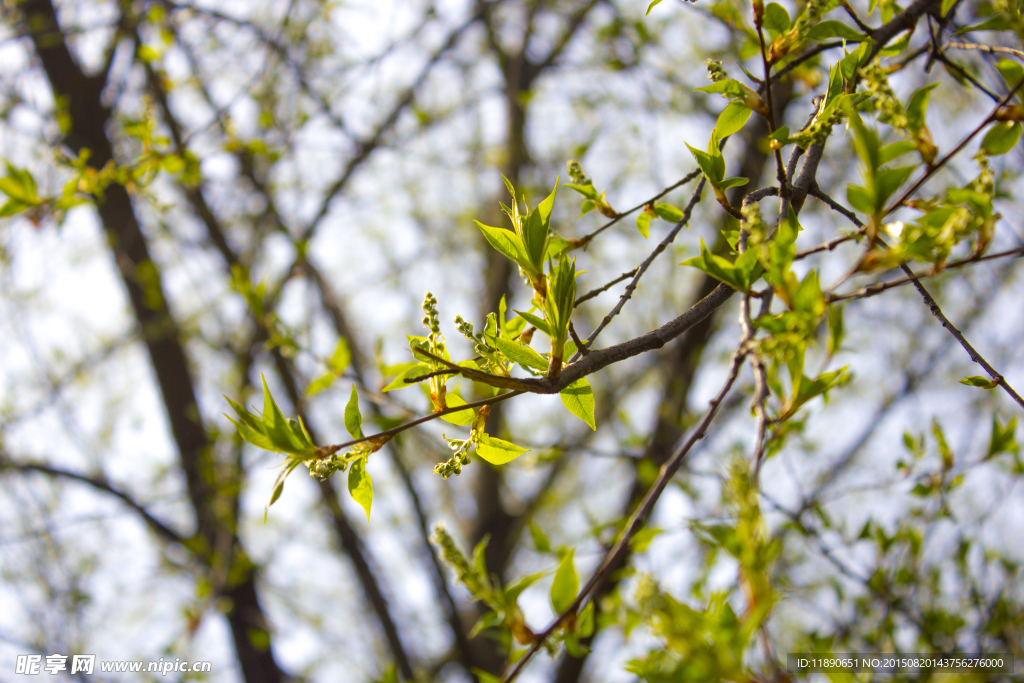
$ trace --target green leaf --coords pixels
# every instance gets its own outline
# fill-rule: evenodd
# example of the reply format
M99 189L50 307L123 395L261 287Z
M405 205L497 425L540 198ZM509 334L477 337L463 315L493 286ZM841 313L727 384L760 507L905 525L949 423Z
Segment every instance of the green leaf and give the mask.
M752 114L752 110L739 102L730 102L720 114L715 125L715 129L719 138L722 139L737 132L742 129Z
M236 421L229 416L225 415L236 429L243 440L259 448L270 451L277 450L272 442L261 431L257 431L247 426L243 423Z
M589 637L593 634L594 628L594 604L591 599L581 610L576 621L576 631L579 636L585 638Z
M341 337L328 363L332 371L337 374L341 374L346 370L350 363L352 358L351 350L347 341L344 337Z
M835 371L821 374L818 378L811 380L805 376L801 377L795 393L787 404L787 408L780 419L790 416L806 403L816 397L823 394L831 388L848 378L847 367Z
M880 160L882 164L885 164L901 155L916 151L917 147L913 141L903 140L891 144L884 147L880 150Z
M583 185L571 183L566 183L561 185L563 187L572 189L582 195L587 199L594 201L598 201L600 199L600 195L592 184Z
M396 366L392 366L391 371L398 371L398 375L382 389L382 392L387 392L412 386L413 385L405 382L406 379L414 379L431 372L430 367L424 363L415 362Z
M657 203L654 208L657 215L664 220L673 223L677 223L683 220L684 216L683 212L676 207L666 203Z
M532 521L530 521L528 527L532 538L537 551L543 553L547 553L551 551L551 546L549 541L543 530Z
M648 7L645 16L648 16L654 7L658 5L663 0L652 0L652 1Z
M865 187L852 185L847 185L847 201L853 208L862 213L867 214L873 214L875 209L875 204L872 193Z
M733 97L743 99L747 97L748 93L748 89L741 83L734 79L723 79L709 85L696 89L697 92L704 92L714 94L721 94L727 97Z
M1004 31L1013 29L1007 21L1005 15L1001 14L995 14L981 22L973 25L963 27L958 29L953 32L952 36L958 36L975 31Z
M502 465L512 461L525 452L529 450L509 442L489 436L485 433L480 435L477 441L477 454L486 461L495 465Z
M985 136L981 144L981 151L990 156L998 156L1008 152L1020 141L1022 127L1020 122L1012 121L1000 121L995 123Z
M592 389L588 382L585 378L580 378L560 391L560 396L563 403L568 410L587 424L592 430L596 430L595 413L595 402Z
M1015 87L1024 77L1024 66L1014 60L1004 59L997 62L997 67L1009 87ZM1024 97L1019 90L1016 97Z
M999 382L982 376L973 376L969 377L966 377L960 381L960 383L968 386L972 386L988 390L994 389L995 387L999 386Z
M712 185L716 186L721 179L721 175L717 175L714 162L710 154L692 147L688 143L684 143L688 148L700 167L705 176Z
M350 398L344 410L344 423L347 430L353 439L363 439L364 435L361 429L361 422L362 420L358 404L358 397L356 387L353 383Z
M743 186L749 183L749 178L737 177L732 177L727 179L722 180L717 186L721 189L728 189L734 187Z
M884 211L886 202L906 181L916 168L916 166L907 166L893 169L885 169L878 172L875 179L876 188L875 203L876 212ZM879 152L879 158L881 158L881 152Z
M840 348L844 337L843 306L839 305L832 305L827 308L826 313L827 321L830 332L828 347L828 351L830 355L835 354Z
M848 124L854 133L854 148L860 158L871 174L878 169L881 164L879 157L879 144L877 134L866 127L856 110L851 107L848 113Z
M264 433L274 445L274 450L290 453L303 453L305 445L294 433L285 417L278 407L271 394L264 378L263 380L264 398L263 419Z
M786 32L790 27L792 22L789 14L786 9L777 3L772 2L765 6L762 24L764 28L768 30L773 40L779 35Z
M531 268L531 263L520 237L513 231L484 225L478 221L474 221L481 230L486 240L498 251L508 258L524 268Z
M636 226L641 235L646 239L649 237L649 226L652 218L652 214L644 209L638 216L636 220Z
M511 360L519 364L526 369L528 367L540 370L546 370L548 367L548 362L535 350L529 346L522 343L507 340L500 338L496 338L494 343L502 353Z
M544 576L547 572L540 572L522 577L507 587L504 592L504 595L509 604L514 604L522 592L531 585Z
M1011 419L1004 427L997 416L993 416L992 434L990 444L986 458L990 458L1000 453L1006 452L1017 453L1020 449L1015 440L1015 433L1017 422L1017 418Z
M370 512L373 498L372 479L365 469L366 458L362 458L353 462L349 470L348 479L348 489L351 496L366 512L367 522L369 522Z
M863 41L866 37L864 34L860 33L839 21L831 20L827 20L819 23L810 29L807 36L808 40L825 40L831 38L841 38L850 41Z
M684 261L679 264L696 267L709 275L742 292L747 292L751 286L764 271L758 260L756 250L750 249L738 258L735 263L731 263L726 259L711 253L701 238L700 245L701 255Z
M441 416L441 419L452 424L463 426L468 426L472 424L475 418L475 414L473 409L468 409L463 411L459 411L447 414ZM466 401L456 394L450 393L446 393L445 397L447 408L456 408L463 405L466 405Z
M663 530L651 527L646 527L637 532L630 541L633 551L639 553L645 551L656 536L664 532Z
M318 378L309 384L306 390L306 396L312 396L329 387L334 381L336 377L333 373L328 373Z
M786 144L789 137L790 130L788 126L784 126L777 128L775 132L767 136L766 139L771 140L778 140L782 144Z
M911 96L905 109L908 121L908 129L916 133L924 126L925 122L926 112L930 97L931 91L940 84L934 83L925 86L915 91Z
M569 549L563 557L556 571L550 590L550 600L555 613L560 615L567 611L572 605L577 595L579 588L579 579L573 563L574 549Z
M944 18L947 13L953 6L957 0L942 0L940 11L940 16Z
M543 319L531 313L514 310L518 315L529 323L548 336L551 337L550 327Z
M477 677L479 683L502 683L502 679L487 671L473 666L470 671ZM660 0L654 0L652 7L662 1ZM649 14L650 9L648 11Z

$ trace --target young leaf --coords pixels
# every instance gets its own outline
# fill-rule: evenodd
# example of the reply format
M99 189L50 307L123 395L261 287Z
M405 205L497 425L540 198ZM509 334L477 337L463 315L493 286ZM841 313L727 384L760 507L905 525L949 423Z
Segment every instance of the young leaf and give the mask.
M684 213L676 207L666 203L656 203L654 209L656 214L662 219L672 223L677 223L684 219Z
M747 292L752 284L762 275L763 269L757 258L756 250L752 249L748 250L733 263L724 258L711 253L701 238L700 245L700 256L691 258L679 264L695 267L739 291Z
M988 390L993 389L999 385L999 382L982 376L972 376L970 377L966 377L960 381L960 383L968 386L972 386Z
M779 35L786 32L790 27L792 22L789 14L786 9L777 3L772 2L765 6L762 24L765 29L768 30L773 41Z
M569 411L587 424L592 430L596 430L595 413L595 402L592 389L585 378L580 378L560 391L560 395L562 402Z
M318 378L310 383L306 390L306 396L312 396L329 387L334 381L336 377L333 373L328 373Z
M547 537L541 529L532 520L528 526L536 549L538 552L547 553L551 551L551 546Z
M334 373L339 374L343 373L350 363L352 356L348 342L344 337L340 337L336 348L328 362L331 369Z
M450 413L441 416L441 419L452 424L463 426L468 426L472 424L475 418L475 414L472 408L467 410ZM466 401L456 394L452 393L446 393L446 403L449 408L456 408L467 403Z
M1022 127L1020 122L1012 121L1000 121L995 123L985 136L981 144L981 150L989 156L998 156L1008 152L1020 141Z
M641 235L646 239L649 237L649 227L653 214L645 209L638 216L636 222L636 226Z
M546 370L548 367L548 362L535 350L529 346L518 342L497 338L494 343L500 351L509 359L519 364L525 368L529 367L539 370Z
M715 125L715 130L719 138L722 139L737 132L742 129L752 114L752 110L739 102L730 102L720 114Z
M478 438L477 445L477 454L486 461L495 465L502 465L512 461L520 455L529 450L503 440L495 438L484 433Z
M648 16L653 8L659 4L663 0L652 0L652 1L648 7L645 16Z
M721 179L721 175L716 175L715 164L710 154L692 147L688 143L684 143L694 157L704 174L712 185L717 185Z
M344 412L344 423L347 430L353 439L360 439L365 438L361 429L361 416L358 404L358 397L355 385L353 384L350 397Z
M348 489L351 496L356 502L362 506L366 513L368 523L373 498L372 479L365 469L366 459L358 459L351 465L348 476Z
M579 590L579 579L573 563L573 556L574 552L571 548L563 557L556 571L550 590L550 598L552 606L556 614L561 614L570 608Z
M831 38L841 38L850 41L863 41L867 37L863 34L859 33L842 22L833 20L825 20L811 28L807 35L808 40L825 40Z
M992 432L990 444L986 458L990 458L1000 453L1006 452L1017 453L1020 449L1015 440L1015 433L1017 422L1017 418L1011 419L1006 425L1002 425L998 417L994 415L993 420Z
M486 239L496 250L525 269L530 269L532 266L521 239L515 232L509 230L487 226L479 222L475 221Z
M532 313L515 310L518 315L529 323L548 336L551 337L551 332L547 322Z

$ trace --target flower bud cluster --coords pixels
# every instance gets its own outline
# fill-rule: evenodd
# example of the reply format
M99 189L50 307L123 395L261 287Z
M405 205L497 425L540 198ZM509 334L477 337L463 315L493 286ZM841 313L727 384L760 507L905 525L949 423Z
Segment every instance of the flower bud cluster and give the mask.
M718 82L728 78L728 74L724 69L720 60L710 59L706 59L705 64L708 72L707 75L712 82Z
M909 120L902 105L896 97L888 81L885 69L876 58L869 64L861 68L859 72L867 90L872 93L872 97L875 109L879 112L879 120L890 125L900 131L908 132Z
M579 185L592 185L592 180L586 176L579 162L575 160L569 160L566 165L567 171L573 183Z
M337 472L343 472L347 469L349 462L348 453L341 454L332 454L326 458L309 460L306 464L309 470L311 476L323 481L327 479Z
M449 460L436 465L433 472L440 475L445 479L453 475L457 476L461 474L462 468L470 463L469 450L472 444L472 439L461 440L449 439L443 437L454 452L453 456Z
M445 341L440 331L439 318L437 307L437 300L432 293L426 292L422 307L425 314L422 320L423 324L430 331L429 340L432 353L439 356L443 354L445 350Z

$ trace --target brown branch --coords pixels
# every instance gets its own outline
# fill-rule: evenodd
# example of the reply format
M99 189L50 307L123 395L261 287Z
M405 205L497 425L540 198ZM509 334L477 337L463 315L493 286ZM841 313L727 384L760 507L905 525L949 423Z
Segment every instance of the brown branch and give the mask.
M953 325L943 313L935 300L905 263L900 266L912 279L914 285L926 303L930 311L970 355L971 359L983 367L993 380L998 384L1024 409L1024 400L1009 384L1001 374L997 372L965 338L961 332Z
M591 299L607 291L616 284L635 275L638 269L638 267L626 272L602 286L590 291L576 299L574 303L574 308Z
M301 232L299 242L305 242L311 239L320 222L326 217L332 201L345 187L355 172L383 142L383 138L397 122L400 116L412 102L418 89L423 84L433 68L448 51L454 47L463 33L480 18L476 13L451 32L443 45L433 53L412 82L406 89L385 118L369 138L357 142L357 152L348 162L338 178L327 191L315 216Z
M839 295L830 295L827 299L828 304L846 300L867 298L912 282L918 279L937 276L948 270L954 269L992 260L1008 257L1019 257L1024 256L1024 247L978 257L973 256L946 264L943 269L924 273L916 273L894 280L868 285L850 293Z
M533 643L519 659L504 678L504 683L511 683L546 641L566 619L575 614L596 586L601 583L627 550L632 539L643 526L666 487L681 466L686 456L695 444L706 436L709 427L721 404L733 386L747 352L745 341L734 355L726 382L720 391L710 403L710 407L689 438L680 445L660 470L659 475L625 525L616 542L608 552L601 564L581 590L571 605L559 615L538 635Z
M945 155L937 162L926 170L924 174L894 202L885 211L883 217L889 215L902 205L931 177L941 168L945 165L991 122L996 120L997 114L1002 107L1006 105L1024 84L1024 79L1021 79L997 104L990 114L964 138L959 142L955 148Z
M991 53L1005 53L1012 54L1019 57L1024 58L1024 51L1019 50L1012 48L1000 46L992 46L969 43L948 43L945 48L952 48L966 50L976 50Z
M616 215L616 217L612 219L591 233L574 241L585 248L591 241L601 233L614 225L627 216L645 207L649 204L656 201L670 192L686 184L701 174L701 170L699 168L684 176L683 178L642 203Z
M588 347L592 347L593 343L601 332L623 308L625 304L631 297L637 286L639 281L656 257L668 247L682 228L687 225L693 210L700 199L707 179L702 176L689 201L683 212L683 217L640 265L636 268L636 273L625 289L616 305L604 318L587 340Z
M661 347L704 319L731 297L735 290L721 283L711 293L674 320L644 335L611 347L590 352L585 358L566 366L555 381L546 377L525 379L506 378L461 367L420 350L416 351L461 372L463 376L487 384L494 380L520 387L507 393L460 406L433 413L373 435L331 446L339 450L373 439L393 436L414 427L451 413L493 404L526 393L554 394L577 380L600 370L607 366Z
M899 267L908 275L904 282L898 283L912 282L925 301L931 312L965 349L974 361L983 367L993 380L997 383L1024 409L1024 400L988 362L977 352L943 313L935 300L919 281L920 276L912 271L906 262L902 262ZM819 196L831 206L845 215L858 226L863 225L852 213L845 209L825 194L819 192L814 196ZM955 264L959 266L983 260L1021 253L1024 249L1019 249L1008 252L992 255L988 258L980 257L965 259ZM1024 85L1024 78L1014 90ZM958 145L958 149L963 147L966 141ZM909 191L901 201L902 203L909 195ZM970 135L976 134L980 127ZM898 285L892 284L888 288ZM847 296L842 298L856 298ZM955 151L946 156L951 156Z
M162 540L187 547L187 538L162 522L126 491L112 484L104 476L91 476L57 468L43 463L25 462L16 462L6 452L0 451L0 471L11 471L27 473L39 473L50 477L69 480L85 484L99 491L112 495L120 500L140 516L147 526L159 536Z

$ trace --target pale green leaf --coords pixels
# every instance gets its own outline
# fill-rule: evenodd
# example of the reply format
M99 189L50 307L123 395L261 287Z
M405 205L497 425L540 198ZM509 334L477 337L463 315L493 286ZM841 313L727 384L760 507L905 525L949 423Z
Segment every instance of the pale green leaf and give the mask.
M372 479L365 469L365 459L361 459L356 461L351 465L348 476L348 489L351 497L365 510L368 522L373 498Z
M509 442L492 437L484 433L479 438L477 442L477 454L486 461L495 465L502 465L512 461L520 455L529 450Z
M358 403L358 394L355 386L353 383L350 398L344 410L344 423L347 430L353 439L363 439L364 435L361 428L361 424L362 420Z
M568 410L587 424L592 430L596 430L595 413L595 402L593 392L591 387L585 378L580 378L560 391L560 397L563 403Z
M550 590L550 598L552 606L556 614L562 614L570 608L579 590L579 579L573 563L574 550L570 549L563 557L556 571Z

